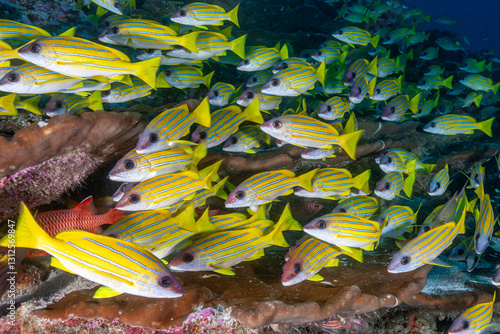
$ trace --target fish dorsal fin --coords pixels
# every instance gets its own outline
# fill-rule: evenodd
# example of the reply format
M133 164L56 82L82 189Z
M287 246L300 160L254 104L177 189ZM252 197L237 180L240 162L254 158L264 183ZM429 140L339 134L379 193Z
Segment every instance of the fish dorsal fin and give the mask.
M97 214L97 210L93 202L93 197L91 196L89 196L80 203L73 208L72 210L78 211L82 211L87 212L93 215Z

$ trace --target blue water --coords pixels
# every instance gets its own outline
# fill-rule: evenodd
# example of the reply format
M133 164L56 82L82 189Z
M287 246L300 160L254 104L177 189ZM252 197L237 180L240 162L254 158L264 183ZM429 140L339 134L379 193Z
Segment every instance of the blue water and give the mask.
M500 0L404 0L403 3L410 8L419 8L423 10L425 14L431 14L433 19L440 16L446 16L460 21L458 26L450 25L445 25L432 22L428 24L423 24L419 26L419 30L438 29L443 30L447 29L457 33L457 38L463 45L462 32L463 30L471 45L470 49L473 51L478 51L482 49L491 49L495 51L496 56L500 56L500 37L499 33L500 11Z

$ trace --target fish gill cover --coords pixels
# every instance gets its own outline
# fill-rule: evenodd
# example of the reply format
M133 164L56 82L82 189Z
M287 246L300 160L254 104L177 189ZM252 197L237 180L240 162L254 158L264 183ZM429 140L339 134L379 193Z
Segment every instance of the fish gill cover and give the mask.
M494 308L496 286L500 285L498 221L499 185L498 125L499 47L489 37L494 8L467 2L439 7L433 2L363 0L206 2L110 0L0 1L0 195L4 230L0 242L1 332L163 332L287 332L496 333L500 326Z

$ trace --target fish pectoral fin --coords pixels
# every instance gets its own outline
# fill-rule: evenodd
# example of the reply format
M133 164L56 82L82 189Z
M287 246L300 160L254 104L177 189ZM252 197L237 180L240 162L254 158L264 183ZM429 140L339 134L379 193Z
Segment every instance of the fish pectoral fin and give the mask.
M343 246L337 245L337 247L350 253L354 252L356 251L352 248L347 246Z
M421 261L424 263L430 265L432 265L444 267L454 267L447 263L437 258L432 261Z
M312 276L307 279L307 280L314 281L323 281L324 279L321 275L317 274L316 274Z
M394 239L401 240L403 241L407 239L403 236L397 236L395 237L394 238Z
M108 298L116 296L121 294L124 292L117 291L113 289L106 286L102 286L96 291L93 297L94 298Z
M75 273L65 267L57 258L53 257L52 256L50 265L61 270L68 272L72 274L76 274Z
M472 134L475 132L473 131L469 131L467 132L463 133L465 134Z
M249 257L244 260L245 261L251 261L256 260L264 256L265 255L264 250L265 249L262 249L260 250L256 253Z
M234 271L228 268L225 268L212 264L209 265L213 268L214 268L214 272L225 275L235 275Z

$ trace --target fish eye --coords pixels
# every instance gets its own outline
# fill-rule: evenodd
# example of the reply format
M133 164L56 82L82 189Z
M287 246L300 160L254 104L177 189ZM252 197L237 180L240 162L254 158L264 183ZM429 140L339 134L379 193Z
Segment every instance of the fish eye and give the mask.
M317 203L314 203L314 208L317 209L321 206Z
M34 43L30 46L30 52L36 54L40 53L41 47L39 44L35 43Z
M120 3L118 2L114 4L115 9L116 8L120 8Z
M475 237L476 245L478 243L480 238L480 234L478 233Z
M328 112L331 112L332 108L329 104L326 109L327 109Z
M476 175L474 178L474 179L476 183L480 183L480 180L479 175Z
M462 324L462 328L465 330L468 329L470 324L469 325L469 321L465 321L465 319Z
M352 78L356 78L356 72L352 72Z
M279 86L280 81L277 79L275 79L271 81L271 85L275 87Z
M436 127L436 123L432 122L430 123L430 127L435 128Z
M402 258L400 262L403 265L407 265L411 262L411 258L407 256L406 256Z
M216 90L214 91L213 92L214 96L217 97L219 96L219 92Z
M440 186L440 182L437 182L436 185L437 189L439 189L441 185Z
M201 131L199 134L199 138L203 140L206 139L207 135L208 134L204 131Z
M159 136L155 133L151 133L149 137L149 141L152 143L154 143L158 142L159 138Z
M319 51L317 52L318 56L322 56L322 51Z
M132 203L136 203L140 201L140 196L137 194L133 194L129 196L129 201Z
M426 226L423 228L424 232L428 232L430 230L430 226Z
M380 92L380 89L376 88L378 89L375 89L375 94L380 94L381 90Z
M19 75L17 74L11 74L7 76L7 79L8 81L13 83L19 81Z
M182 258L183 261L187 263L189 263L193 261L194 260L194 256L190 253L185 253Z
M341 213L346 213L347 212L345 208L340 208L339 211Z
M112 27L110 30L111 33L114 34L118 34L119 32L119 28L117 27Z
M245 59L243 62L244 65L248 65L250 63L248 59Z
M340 30L336 33L339 35L343 35L343 30Z
M102 97L106 97L110 95L111 91L109 90L105 90L107 91L102 91L101 94Z
M166 276L165 276L158 278L158 285L161 287L166 288L172 285L172 281L170 277Z
M251 79L253 83L256 83L257 82L257 78L255 77L254 77Z
M185 17L187 14L185 10L180 10L179 13L180 16Z
M245 197L245 193L243 191L239 191L236 193L236 197L239 199L243 199Z
M170 77L172 75L171 71L167 71L169 70L165 71L165 75L164 73L165 77Z
M457 252L458 255L463 255L465 252L465 250L463 249L459 249Z
M55 103L55 107L58 109L62 108L63 106L63 105L62 101L56 101Z
M254 97L254 93L252 92L248 92L246 95L247 99L253 99Z
M395 107L391 107L390 112L393 113L395 112Z
M385 184L385 189L388 190L390 189L390 184L388 183Z
M388 163L392 163L392 158L390 157L388 157L387 160Z
M286 69L290 66L286 63L283 63L282 67L284 68L282 69Z
M294 266L294 272L295 274L299 274L301 270L302 269L300 264L298 263L297 262Z
M327 225L327 223L323 220L319 220L316 224L317 228L320 229L326 229Z
M155 49L148 49L147 48L146 53L150 54L154 54L155 53Z
M362 93L362 88L360 87L358 87L358 94L361 95Z
M282 122L277 120L273 122L272 125L273 127L277 129L281 128L282 124Z
M237 144L238 140L238 138L236 137L231 137L231 144Z
M128 159L124 161L124 165L125 169L130 170L134 168L135 166L135 165L134 161L133 161L129 159Z

